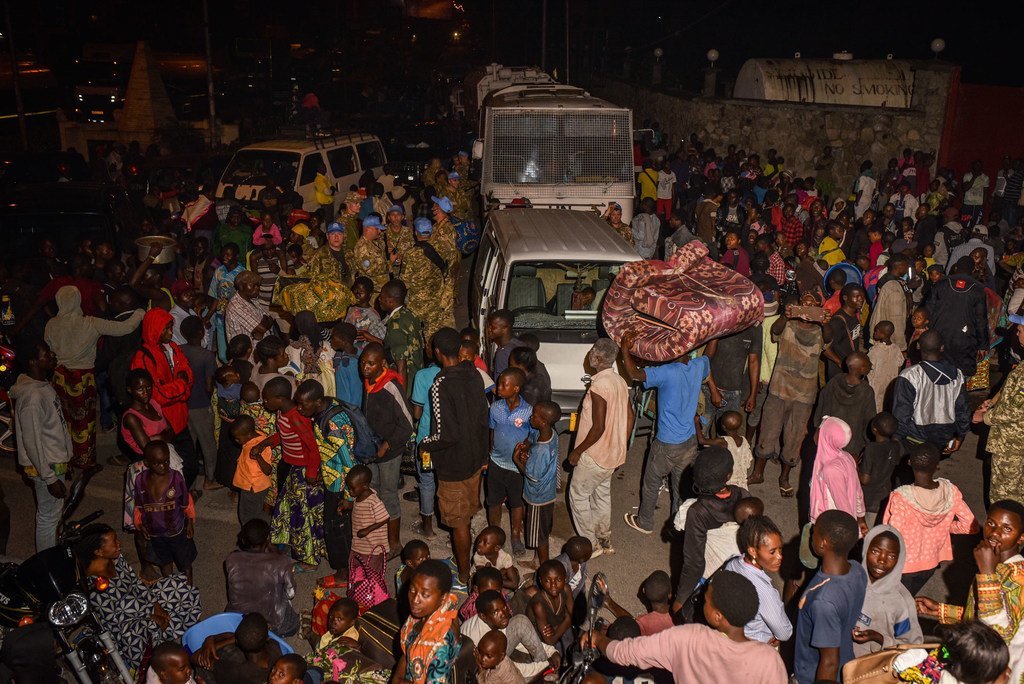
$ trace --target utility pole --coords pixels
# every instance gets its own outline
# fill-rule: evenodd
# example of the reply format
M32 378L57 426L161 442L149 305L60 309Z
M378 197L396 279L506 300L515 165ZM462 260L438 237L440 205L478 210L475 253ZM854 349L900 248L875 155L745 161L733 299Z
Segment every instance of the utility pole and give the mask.
M206 53L207 85L208 104L209 112L209 146L211 150L215 148L217 143L216 122L216 112L214 92L214 86L212 66L212 53L209 22L208 5L208 0L203 0L203 18Z
M547 34L547 18L548 13L547 8L547 0L543 0L542 5L542 27L541 38L542 42L541 49L541 70L546 71Z
M4 0L4 7L7 37L9 48L17 115L23 151L28 151L29 147L24 106L20 84L20 77L9 4L9 0Z
M565 79L565 83L569 85L570 66L570 45L569 41L570 31L570 21L569 0L565 0Z
M492 0L491 7L491 62L496 63L496 8L497 0Z

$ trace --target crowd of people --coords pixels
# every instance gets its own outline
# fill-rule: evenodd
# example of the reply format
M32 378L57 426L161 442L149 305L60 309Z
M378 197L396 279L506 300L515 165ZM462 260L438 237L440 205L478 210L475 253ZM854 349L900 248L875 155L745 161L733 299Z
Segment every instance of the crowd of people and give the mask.
M328 187L322 211L307 212L279 199L250 211L200 194L176 222L149 223L142 232L175 237L176 256L165 264L160 243L135 255L86 241L65 261L50 239L40 243L39 260L7 263L3 289L13 295L18 376L12 388L20 467L35 489L35 548L54 547L68 479L106 467L125 470L122 530L131 533L139 566L125 560L118 529L92 525L72 547L84 575L106 577L110 587L89 597L131 669L162 682L351 681L516 683L541 679L567 668L578 649L596 649L588 681L841 682L844 667L893 645L907 645L897 669L903 681L1018 682L1024 673L1024 648L1018 636L1024 530L1024 373L1017 364L1024 339L1024 231L1016 221L1024 164L1007 162L993 184L977 164L961 177L933 168L927 153L908 150L877 178L868 160L846 191L827 147L814 161L815 177L797 178L774 149L761 158L732 146L721 156L693 136L674 153L641 158L639 211L628 223L613 203L607 221L647 259L666 259L692 239L758 286L765 299L764 321L664 364L650 364L632 354L636 338L598 339L581 363L590 383L568 434L534 335L519 331L512 310L490 311L485 331L455 327L461 254L458 228L474 212L467 155L428 167L424 202L397 202L384 178L345 194L336 217ZM654 422L636 511L624 514L631 544L653 544L663 525L682 542L681 568L673 582L669 561L640 573L644 613L636 616L607 596L610 623L592 623L586 600L594 559L613 553L612 486L652 395ZM238 545L224 560L229 611L245 615L186 652L180 640L204 615L191 571L198 556L216 551L195 539L204 496L231 496L237 505ZM936 475L942 460L958 453L972 425L986 433L992 468L987 518L977 521L955 483ZM976 580L961 608L920 595L941 563L977 565ZM777 461L779 496L802 504L798 550L757 496ZM327 562L311 611L296 595L296 573L317 572ZM565 472L565 497L576 535L552 545ZM974 559L954 557L950 535L981 532ZM119 452L101 463L95 446L98 431L115 433ZM430 557L438 521L449 534L450 554ZM305 659L282 645L281 636L309 640ZM402 500L418 503L418 517L402 524ZM947 624L929 642L921 618ZM656 506L667 479L671 507Z

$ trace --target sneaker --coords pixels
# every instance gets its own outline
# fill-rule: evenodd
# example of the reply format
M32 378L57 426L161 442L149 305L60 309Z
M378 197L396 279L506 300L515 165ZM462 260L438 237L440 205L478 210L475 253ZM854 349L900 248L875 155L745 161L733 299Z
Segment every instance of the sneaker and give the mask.
M420 497L418 489L414 489L403 493L402 497L405 501L414 502L418 502L420 499Z
M521 541L514 540L511 545L513 557L518 557L524 555L527 551L525 544Z
M654 530L648 530L641 527L637 521L637 515L633 513L626 513L624 516L624 520L627 525L637 531L648 535L652 534Z
M592 560L604 554L605 550L601 545L597 545L599 546L594 547L591 555L590 560Z
M610 539L599 539L599 545L603 550L604 555L611 555L615 554L615 550L611 544Z

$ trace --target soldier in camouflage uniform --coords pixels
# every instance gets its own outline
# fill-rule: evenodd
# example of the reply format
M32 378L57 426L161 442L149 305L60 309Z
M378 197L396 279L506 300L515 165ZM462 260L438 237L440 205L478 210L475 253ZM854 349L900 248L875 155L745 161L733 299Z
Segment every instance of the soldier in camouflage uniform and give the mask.
M993 399L985 401L973 415L973 423L983 422L991 427L987 442L987 450L991 452L991 481L989 498L993 501L1009 499L1024 503L1024 363L1017 365L1008 375L1001 390ZM1019 342L1024 346L1024 316L1014 314L1009 316L1011 322L1016 323L1015 330Z
M454 327L455 323L453 310L445 311L437 294L444 290L447 264L430 242L433 226L429 218L421 217L416 219L414 224L415 242L404 254L402 263L401 276L408 288L407 305L414 315L423 322L425 341L429 344L434 334L442 327Z
M412 229L405 222L405 208L399 203L390 208L387 214L387 223L382 238L385 242L387 251L393 255L397 255L398 264L413 243Z
M421 174L421 181L423 186L435 194L443 189L444 185L438 186L436 180L438 172L444 171L443 170L440 158L435 157L431 159L428 165Z
M401 378L407 397L411 395L412 382L416 374L424 366L424 349L423 326L419 318L405 305L408 292L405 284L399 280L392 280L382 289L378 298L379 306L387 315L384 321L386 332L383 342L388 362L393 365Z
M350 191L345 197L342 212L337 218L337 222L343 226L346 234L346 246L350 251L354 249L356 243L360 235L360 227L359 214L363 198L358 192Z
M473 212L471 193L459 173L455 172L448 173L448 185L443 195L451 200L453 207L450 214L458 219L474 221L475 219Z
M449 219L448 214L452 212L452 202L448 197L431 197L433 202L434 228L429 240L430 243L447 265L444 286L441 292L440 300L441 308L445 320L454 320L454 311L460 271L460 261L461 255L456 245L454 228Z
M461 178L465 179L469 177L470 171L470 163L469 154L465 151L459 151L453 159L453 170L458 173Z
M382 227L380 219L377 215L371 214L362 220L362 235L357 242L354 251L354 268L357 276L366 276L373 281L374 289L378 291L392 278L391 259L385 251L384 242L380 238Z

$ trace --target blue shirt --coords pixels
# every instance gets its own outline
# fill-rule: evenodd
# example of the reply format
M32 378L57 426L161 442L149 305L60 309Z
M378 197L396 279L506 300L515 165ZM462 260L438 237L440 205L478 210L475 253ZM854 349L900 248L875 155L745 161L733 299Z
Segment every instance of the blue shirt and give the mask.
M336 394L338 399L358 407L362 405L363 382L360 377L357 357L340 351L334 356Z
M422 408L422 413L417 427L416 440L418 444L430 434L431 422L431 407L429 399L429 392L441 368L436 365L432 365L418 371L414 378L411 399L413 404Z
M553 430L551 438L546 442L538 442L539 434L536 430L530 430L531 445L530 452L523 471L524 479L524 487L523 496L526 501L534 505L541 505L553 502L556 498L558 460L559 448L557 432Z
M841 675L843 665L854 657L852 634L860 614L865 596L868 578L861 564L851 563L850 571L845 575L828 575L819 570L811 580L800 602L797 624L794 669L799 684L813 684L819 660L819 648L839 648L839 658L838 671Z
M532 414L533 407L521 398L518 405L514 410L510 410L507 401L499 398L490 407L489 427L493 430L493 446L490 452L490 457L494 464L507 470L519 472L512 458L516 445L528 438L531 430L529 421Z
M694 418L702 383L708 376L710 369L709 358L700 355L686 363L675 362L658 366L652 366L645 369L646 376L645 387L658 389L657 406L657 427L656 438L661 442L667 444L681 444L695 436Z

